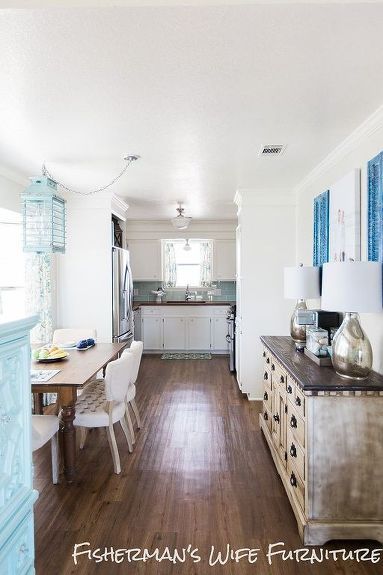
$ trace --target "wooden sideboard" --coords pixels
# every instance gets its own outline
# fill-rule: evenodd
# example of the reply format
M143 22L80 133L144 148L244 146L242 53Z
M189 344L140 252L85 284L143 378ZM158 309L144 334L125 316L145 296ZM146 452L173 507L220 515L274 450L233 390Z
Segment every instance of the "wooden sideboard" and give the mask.
M38 322L38 316L5 323L0 322L0 571L1 575L34 575L34 537L33 504L37 497L37 492L32 488L31 406L30 357L29 331Z
M264 385L263 408L260 418L260 425L285 488L295 515L302 540L305 545L320 545L332 539L371 539L383 542L383 377L374 372L367 380L362 381L342 379L331 367L319 367L303 354L295 351L295 346L290 337L262 336L264 366L263 373Z

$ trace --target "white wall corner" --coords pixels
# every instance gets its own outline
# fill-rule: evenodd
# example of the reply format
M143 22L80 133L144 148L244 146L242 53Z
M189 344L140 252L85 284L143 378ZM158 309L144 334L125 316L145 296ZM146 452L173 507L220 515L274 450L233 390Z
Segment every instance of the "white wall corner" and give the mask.
M318 164L303 179L295 188L295 192L297 196L303 192L308 187L315 182L316 179L335 166L346 156L362 144L364 140L370 136L375 132L383 128L383 104L339 144Z

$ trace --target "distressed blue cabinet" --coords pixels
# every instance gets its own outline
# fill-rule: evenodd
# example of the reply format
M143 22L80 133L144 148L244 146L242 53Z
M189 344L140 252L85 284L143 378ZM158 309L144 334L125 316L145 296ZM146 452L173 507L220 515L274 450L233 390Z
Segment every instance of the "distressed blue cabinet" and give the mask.
M34 541L33 504L37 497L37 492L33 490L32 483L31 416L30 356L29 332L37 322L37 316L0 324L0 575L21 575L34 573Z

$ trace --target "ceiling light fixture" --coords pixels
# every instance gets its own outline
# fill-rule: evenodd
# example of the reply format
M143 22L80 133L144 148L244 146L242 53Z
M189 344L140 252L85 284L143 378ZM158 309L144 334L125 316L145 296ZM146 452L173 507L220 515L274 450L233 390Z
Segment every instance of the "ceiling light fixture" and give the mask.
M190 251L192 249L189 243L189 239L186 239L185 242L185 244L183 248L186 251Z
M181 230L187 229L190 224L192 219L191 217L187 217L183 215L184 209L181 204L182 203L179 203L179 207L175 209L178 213L178 215L177 216L171 219L171 221L173 225L176 229Z
M59 181L51 175L47 168L45 164L43 164L42 169L42 174L55 182L58 186L66 191L77 194L85 196L92 195L104 191L110 187L120 179L124 174L131 163L138 160L140 156L136 154L132 154L124 157L123 159L126 163L124 167L118 175L109 183L97 189L85 192L79 191L69 187Z

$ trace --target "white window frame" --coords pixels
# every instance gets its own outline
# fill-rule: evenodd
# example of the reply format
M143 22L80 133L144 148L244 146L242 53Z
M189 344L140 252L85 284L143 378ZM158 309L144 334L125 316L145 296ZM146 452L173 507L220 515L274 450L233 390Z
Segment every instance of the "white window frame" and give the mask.
M214 271L213 267L214 265L214 240L205 238L189 238L165 238L161 239L161 272L163 280L163 284L165 285L165 246L166 242L179 243L185 243L186 239L190 241L208 242L210 246L211 253L211 257L212 273L211 272L212 281L213 283ZM202 291L208 291L213 288L207 286L193 285L188 285L190 289ZM169 287L164 287L164 289L183 292L186 290L187 286Z

